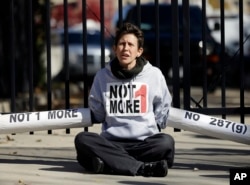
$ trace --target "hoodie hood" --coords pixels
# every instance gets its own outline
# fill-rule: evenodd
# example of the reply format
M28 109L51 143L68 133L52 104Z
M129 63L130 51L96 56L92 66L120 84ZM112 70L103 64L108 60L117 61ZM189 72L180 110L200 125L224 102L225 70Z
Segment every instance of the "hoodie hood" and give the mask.
M119 62L117 58L115 58L111 61L110 65L111 69L111 71L115 77L117 77L119 79L130 79L137 75L138 74L142 71L144 66L147 62L143 57L138 57L136 61L136 63L135 67L130 70L123 69L119 64Z

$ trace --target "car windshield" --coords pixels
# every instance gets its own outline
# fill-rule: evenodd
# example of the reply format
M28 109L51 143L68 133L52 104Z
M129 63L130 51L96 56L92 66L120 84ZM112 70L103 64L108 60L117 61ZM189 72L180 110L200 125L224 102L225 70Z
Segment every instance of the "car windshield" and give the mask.
M171 10L171 6L165 6L161 5L163 6L159 6L159 18L160 32L165 33L171 33L172 29L172 18L171 14L172 14ZM148 12L154 12L154 6L142 6L141 9L141 29L145 31L153 31L155 28L155 16ZM197 7L190 7L190 33L195 33L193 34L199 33L199 35L202 31L202 17L201 10ZM178 14L179 18L179 28L181 34L183 31L183 19L182 8L183 7L179 6ZM136 7L133 7L128 15L128 17L129 21L133 20L137 20L137 14Z

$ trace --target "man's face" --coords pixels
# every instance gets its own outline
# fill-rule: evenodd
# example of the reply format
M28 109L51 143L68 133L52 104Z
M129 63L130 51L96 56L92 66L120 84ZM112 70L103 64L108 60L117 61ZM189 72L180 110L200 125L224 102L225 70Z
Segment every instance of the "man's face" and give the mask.
M135 65L136 63L136 57L142 56L141 55L143 51L143 48L138 48L138 41L137 37L133 34L124 34L120 39L117 44L114 48L114 51L119 61L119 64L125 69L131 70Z

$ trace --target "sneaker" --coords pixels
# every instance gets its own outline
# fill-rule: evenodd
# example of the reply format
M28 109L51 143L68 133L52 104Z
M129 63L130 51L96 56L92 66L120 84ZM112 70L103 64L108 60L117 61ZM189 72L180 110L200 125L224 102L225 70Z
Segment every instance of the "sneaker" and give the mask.
M104 169L104 162L98 157L93 157L92 160L93 172L96 173L102 173Z
M167 161L168 167L168 168L172 168L173 166L173 161Z
M168 165L166 161L167 160L160 160L162 161L150 162L144 163L140 169L139 170L138 174L146 177L163 177L167 176L168 172Z

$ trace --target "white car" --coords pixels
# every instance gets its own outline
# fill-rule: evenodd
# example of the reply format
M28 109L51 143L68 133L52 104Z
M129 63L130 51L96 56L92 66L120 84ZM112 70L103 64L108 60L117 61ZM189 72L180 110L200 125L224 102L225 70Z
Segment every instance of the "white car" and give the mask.
M79 81L83 80L83 69L84 65L83 64L84 60L83 45L83 39L84 35L82 29L68 29L68 43L69 65L69 73L71 81ZM101 67L101 32L98 30L90 29L87 33L87 74L88 78L93 78L96 73ZM66 70L65 61L65 56L64 51L65 53L64 38L64 30L58 30L53 33L53 37L52 39L54 43L52 47L52 71L53 71L53 63L61 62L62 63L57 65L62 66L59 75L60 77L64 78ZM107 39L105 39L104 44L105 45L104 50L105 57L104 58L104 66L110 61L111 53L111 42ZM53 56L57 56L54 59Z

